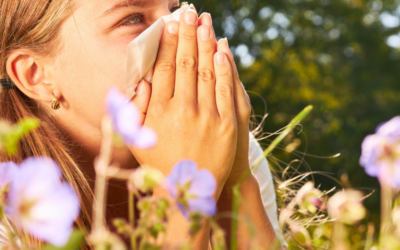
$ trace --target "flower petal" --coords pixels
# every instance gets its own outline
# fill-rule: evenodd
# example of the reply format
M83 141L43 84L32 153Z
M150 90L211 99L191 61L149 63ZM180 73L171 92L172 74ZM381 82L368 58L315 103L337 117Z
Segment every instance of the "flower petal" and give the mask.
M400 116L396 116L390 120L378 126L376 130L377 134L384 135L382 136L394 137L398 139L400 138Z
M13 162L3 162L5 163L0 163L0 189L4 188L6 186L11 182L15 175L15 174L18 170L18 166Z
M205 214L209 216L213 216L216 212L216 203L214 199L210 197L206 198L203 198L189 199L188 202L190 212L199 212Z
M119 92L118 88L114 87L112 87L109 91L106 98L106 104L107 112L111 115L118 113L118 111L122 105L123 107L126 102L127 102L127 98L122 94Z
M214 177L210 171L204 169L199 171L198 171L195 176L188 191L190 194L194 194L198 197L202 197L203 198L212 196L215 193L216 189L216 181Z
M175 166L174 170L176 170L178 174L178 181L181 186L182 186L188 183L189 182L193 181L194 178L196 174L197 168L197 164L194 162L190 160L182 160Z
M176 164L172 170L171 174L166 177L164 184L165 187L173 198L177 198L178 192L178 183L181 187L182 186L193 180L194 176L196 175L197 165L193 161L189 160L182 160Z
M123 105L125 106L121 106L117 112L112 116L112 121L116 132L128 140L133 140L135 136L141 125L140 122L140 114L136 107L131 103L127 103Z
M73 224L79 214L80 207L78 198L75 191L66 183L54 189L52 193L44 197L40 200L25 214L20 214L22 225L32 234L39 238L56 246L63 246L68 241L73 229Z
M145 149L146 148L150 148L156 145L157 141L157 136L154 130L150 128L146 127L143 127L137 131L135 137L131 143L131 145L136 147L139 148Z

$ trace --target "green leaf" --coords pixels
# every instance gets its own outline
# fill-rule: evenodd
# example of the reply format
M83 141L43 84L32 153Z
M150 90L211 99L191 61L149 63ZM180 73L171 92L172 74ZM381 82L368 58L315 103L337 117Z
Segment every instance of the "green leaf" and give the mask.
M59 248L52 245L48 245L43 248L42 250L79 250L81 245L84 243L84 238L85 234L83 231L79 230L75 230L72 234L67 244L63 247Z
M161 232L165 232L165 228L163 224L161 223L157 223L149 229L151 234L153 237L153 238L157 239L159 233Z
M39 120L35 118L27 118L20 120L18 123L11 127L10 131L5 135L4 135L2 144L4 144L4 149L7 155L14 155L17 153L19 141L29 133L34 130L38 128L40 124Z

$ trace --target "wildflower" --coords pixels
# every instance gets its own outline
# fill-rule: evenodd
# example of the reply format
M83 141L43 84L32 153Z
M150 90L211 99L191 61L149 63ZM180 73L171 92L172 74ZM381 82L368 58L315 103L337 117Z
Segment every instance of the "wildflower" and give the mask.
M162 172L157 169L146 166L141 166L143 167L138 168L135 172L131 174L128 185L129 187L133 187L132 186L137 188L141 191L145 193L152 190L157 186L163 182L164 178L164 176Z
M300 207L301 210L307 210L311 213L316 213L317 209L321 209L322 207L322 193L319 189L315 188L314 187L314 183L310 182L307 182L298 192L295 198Z
M352 190L344 190L337 193L330 198L328 202L328 211L329 215L333 218L338 218L342 222L350 225L355 223L364 218L366 214L366 210L362 204L363 195L360 191Z
M134 146L140 148L149 148L155 145L157 140L156 134L153 130L147 127L141 125L141 121L140 114L138 110L134 104L130 102L126 97L115 88L111 88L106 99L106 103L107 111L111 118L114 130L122 139L126 145L130 146Z
M4 203L7 196L8 191L10 183L14 176L17 169L17 165L15 163L11 162L8 162L4 163L0 163L0 204Z
M6 209L7 213L13 215L19 225L30 234L44 241L60 247L66 244L73 230L73 224L79 213L79 201L77 196L73 189L67 184L61 182L61 174L60 170L55 162L46 158L27 158L17 169L11 182Z
M199 212L206 215L211 216L216 213L216 202L212 196L215 192L216 188L216 181L212 174L207 170L201 170L197 171L197 165L193 161L187 160L182 160L175 166L170 175L166 177L165 185L170 194L178 203L178 207L187 218L191 212Z
M362 154L360 158L360 165L364 167L367 174L374 177L377 177L382 185L388 185L394 188L400 187L400 116L398 116L393 118L389 121L379 126L378 127L375 134L366 136L362 144Z
M306 228L295 222L294 222L290 224L290 231L291 229L293 239L300 245L306 247L306 249L310 249L312 245L311 237L309 233Z

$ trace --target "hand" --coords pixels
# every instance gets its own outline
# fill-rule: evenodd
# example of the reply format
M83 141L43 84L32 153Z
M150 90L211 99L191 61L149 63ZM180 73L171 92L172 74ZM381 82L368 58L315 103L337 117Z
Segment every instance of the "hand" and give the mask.
M235 108L238 126L238 135L237 148L234 162L231 173L227 181L224 189L224 193L228 194L232 193L231 187L236 184L241 175L246 172L249 168L248 154L249 148L249 123L251 111L251 106L250 99L246 92L244 87L240 81L238 72L233 55L229 48L227 39L223 39L216 44L217 51L224 52L228 57L233 71L234 79L234 90ZM199 25L206 25L213 28L211 14L205 13L199 18Z
M173 166L182 159L190 159L196 162L200 168L206 168L213 173L217 181L217 199L230 173L235 156L237 140L237 126L234 99L234 87L233 72L229 59L225 53L221 52L215 54L215 35L211 28L204 25L198 28L197 14L190 10L183 14L180 23L172 21L167 24L163 35L154 73L151 97L144 123L155 130L159 139L158 143L154 148L146 150L131 149L140 164L147 164L157 167L166 174L170 173ZM190 18L193 22L187 22ZM143 85L146 92L146 85Z
M235 63L234 58L229 48L228 41L225 39L218 43L218 50L227 54L233 70L234 80L234 94L236 115L238 127L238 133L237 148L235 157L234 162L231 173L226 183L226 188L223 190L232 193L231 189L237 182L242 175L250 168L249 163L249 158L248 154L249 150L249 124L251 112L251 106L250 99L245 89L240 80L237 68Z

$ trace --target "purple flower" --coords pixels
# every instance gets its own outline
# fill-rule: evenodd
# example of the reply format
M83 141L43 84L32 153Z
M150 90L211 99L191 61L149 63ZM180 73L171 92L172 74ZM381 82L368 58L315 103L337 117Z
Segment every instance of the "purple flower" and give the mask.
M9 189L10 183L14 176L17 169L17 165L15 163L11 162L6 162L4 163L0 163L0 205L4 203L8 195L8 191Z
M214 215L216 212L216 203L213 197L212 197L216 189L216 182L214 176L207 170L201 170L197 171L197 165L193 161L187 160L181 160L174 168L169 176L165 179L165 185L170 194L178 203L178 207L186 218L192 212L198 212L210 216Z
M55 162L50 159L44 158L27 158L17 169L11 182L6 208L6 212L12 215L20 226L30 234L44 241L60 247L66 244L73 230L73 224L79 214L80 209L79 200L76 193L69 184L61 183L61 171Z
M360 165L364 167L367 174L374 177L378 177L378 178L382 185L388 185L394 188L400 187L400 116L398 116L393 118L389 121L377 127L376 134L366 136L362 144L362 154L360 158Z
M106 99L106 107L109 115L110 115L115 132L120 136L121 136L125 144L129 146L134 146L140 148L149 148L155 145L157 141L157 137L154 131L147 127L142 126L141 121L141 117L140 113L134 104L129 101L126 96L119 92L116 88L112 88L109 92Z
M15 163L11 162L6 162L4 163L0 163L0 192L8 186L13 178L14 175L16 170L17 170L17 166Z

